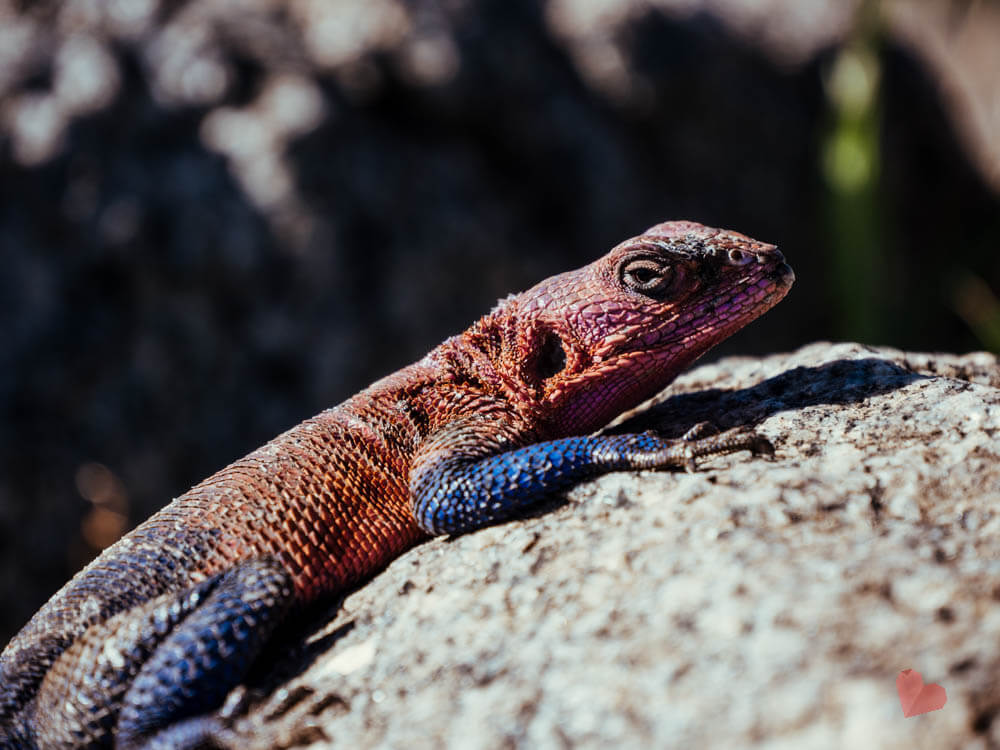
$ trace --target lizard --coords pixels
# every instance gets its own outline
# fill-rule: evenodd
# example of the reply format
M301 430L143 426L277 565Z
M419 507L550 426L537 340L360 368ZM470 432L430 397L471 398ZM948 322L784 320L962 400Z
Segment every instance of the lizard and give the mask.
M771 443L748 426L719 432L703 423L672 440L652 432L623 434L599 433L612 419L655 395L698 357L782 300L795 277L778 248L739 233L685 221L659 223L578 270L559 274L504 300L465 332L449 338L422 359L293 428L187 491L101 553L51 598L0 653L0 748L194 747L214 736L209 714L237 687L278 624L292 611L337 596L369 579L404 551L434 535L459 534L514 518L540 500L600 474L621 470L695 469L696 458L744 450L773 454Z

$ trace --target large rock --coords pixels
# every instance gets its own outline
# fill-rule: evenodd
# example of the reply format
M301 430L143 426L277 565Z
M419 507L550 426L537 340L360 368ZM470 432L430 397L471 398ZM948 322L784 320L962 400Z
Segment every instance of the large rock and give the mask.
M626 426L678 434L693 422L708 419L723 427L755 421L777 448L774 460L753 460L745 453L706 461L695 474L643 472L613 474L581 486L538 516L451 539L436 539L410 552L328 614L308 643L264 668L250 712L235 722L240 747L260 748L317 742L317 746L437 748L692 747L974 747L1000 743L1000 561L1000 446L1000 368L994 355L915 354L853 345L814 344L791 354L726 359L685 375ZM941 711L904 719L896 689L897 674L911 667L945 688L949 699Z

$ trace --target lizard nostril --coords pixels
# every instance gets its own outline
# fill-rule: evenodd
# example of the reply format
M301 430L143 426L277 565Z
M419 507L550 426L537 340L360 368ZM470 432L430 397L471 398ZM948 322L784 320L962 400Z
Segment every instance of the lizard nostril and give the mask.
M752 261L753 255L742 250L736 249L730 249L728 252L728 257L729 261L732 265L741 266L746 264Z

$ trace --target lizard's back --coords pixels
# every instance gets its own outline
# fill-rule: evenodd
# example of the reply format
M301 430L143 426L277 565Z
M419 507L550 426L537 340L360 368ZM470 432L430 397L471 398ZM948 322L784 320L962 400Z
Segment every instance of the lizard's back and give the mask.
M408 510L408 469L410 460L428 426L427 418L415 419L410 399L434 399L429 392L441 385L438 371L420 362L377 383L351 399L300 424L213 475L167 505L102 554L67 583L10 642L0 658L0 727L17 720L54 666L89 631L117 615L169 593L185 590L250 559L275 559L289 575L297 604L306 604L362 581L425 536ZM113 638L115 634L101 632L100 638Z

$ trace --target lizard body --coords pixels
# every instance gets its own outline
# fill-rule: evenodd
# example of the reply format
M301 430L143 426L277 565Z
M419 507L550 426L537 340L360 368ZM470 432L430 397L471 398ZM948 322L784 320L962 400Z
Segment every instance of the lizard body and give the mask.
M697 357L780 301L795 278L778 250L740 234L686 222L667 222L625 242L589 266L549 278L524 293L510 296L464 333L449 339L420 360L283 434L186 492L102 553L49 600L0 654L0 748L194 746L203 739L197 717L216 707L240 680L286 611L338 594L370 577L404 551L432 534L460 533L511 518L541 498L595 475L619 469L692 467L695 457L743 449L766 450L771 446L753 432L738 429L705 438L701 429L677 441L652 435L590 435L613 418L658 392Z

